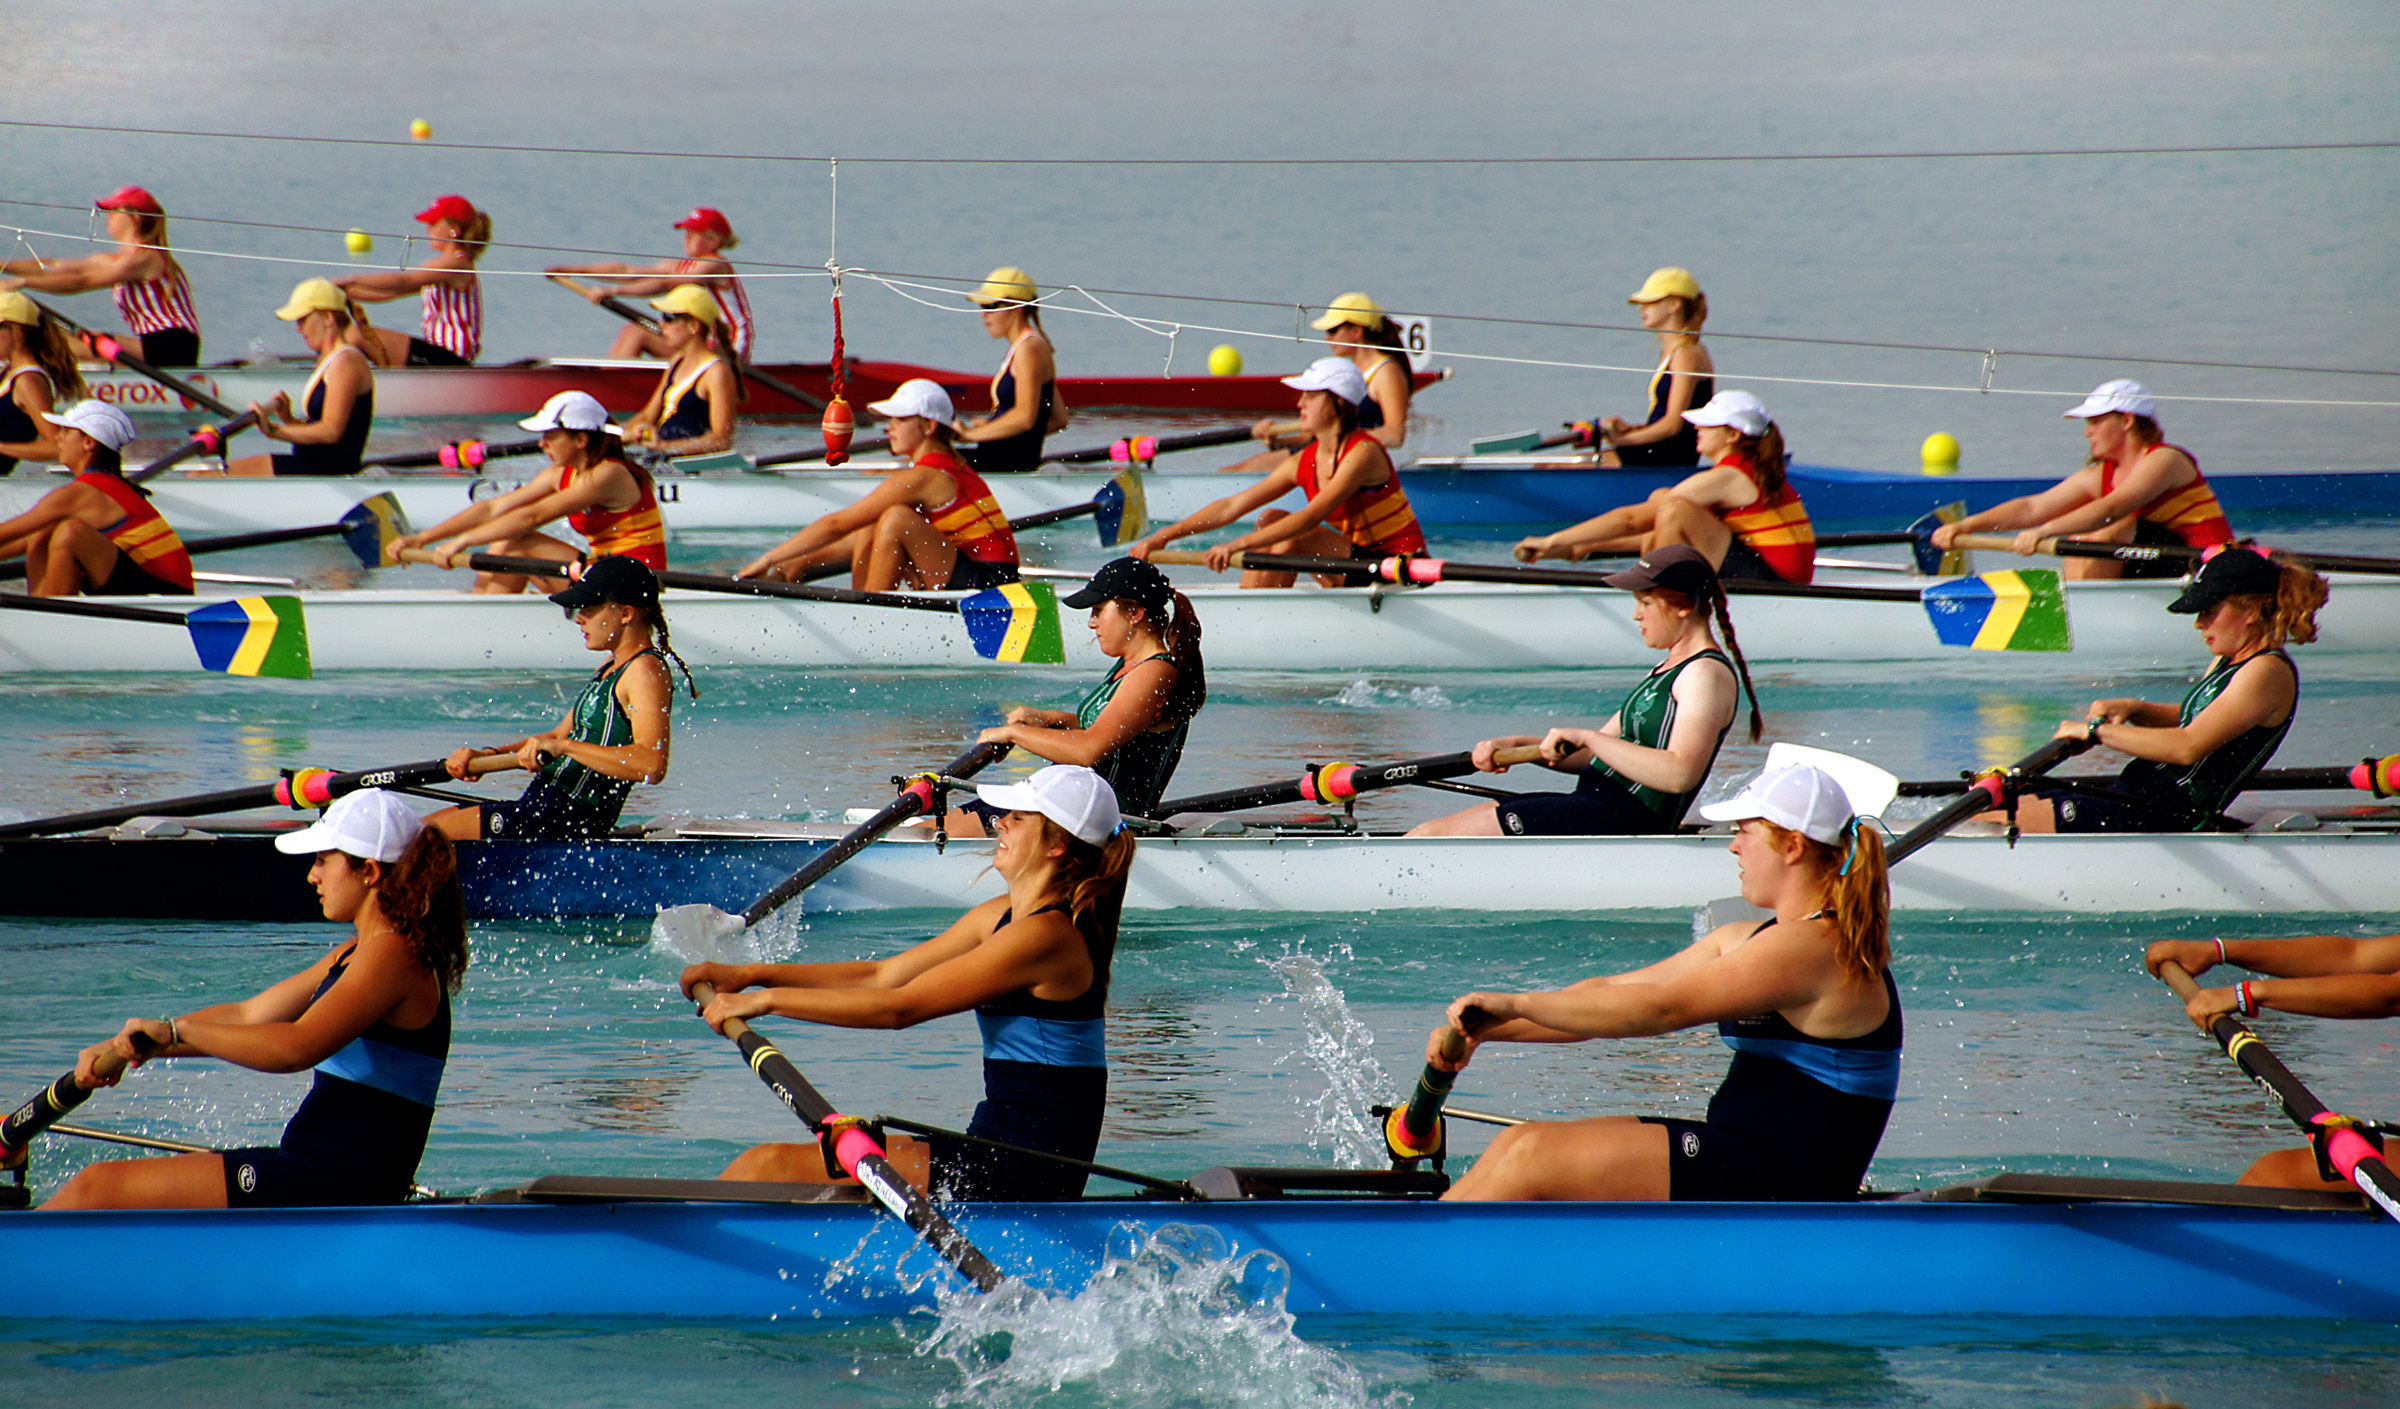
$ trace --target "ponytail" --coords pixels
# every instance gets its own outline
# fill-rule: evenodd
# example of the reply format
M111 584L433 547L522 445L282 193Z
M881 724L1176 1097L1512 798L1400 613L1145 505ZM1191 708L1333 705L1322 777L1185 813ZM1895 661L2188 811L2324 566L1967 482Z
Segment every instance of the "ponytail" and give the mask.
M1195 716L1206 702L1207 690L1204 665L1200 648L1202 628L1192 603L1180 590L1172 593L1173 616L1162 632L1169 659L1177 674L1158 717L1158 726L1165 727L1183 723Z
M1766 430L1756 437L1736 433L1732 452L1748 457L1753 465L1762 496L1781 492L1787 481L1787 468L1790 457L1778 424L1770 422Z
M1835 957L1846 975L1859 982L1878 974L1890 964L1888 868L1880 829L1870 820L1854 817L1844 826L1842 843L1831 846L1762 819L1761 824L1779 847L1789 836L1802 836L1808 861L1825 875L1824 908L1830 911L1835 934Z
M1096 962L1105 966L1107 956L1113 953L1131 865L1138 845L1133 830L1122 825L1104 844L1094 845L1074 836L1045 815L1040 815L1045 847L1052 842L1063 843L1064 853L1057 862L1053 873L1054 895L1063 895L1071 919L1094 940ZM1104 981L1104 974L1095 974L1095 981Z
M696 703L700 698L694 674L684 660L671 645L670 627L660 606L635 609L643 611L649 619L656 647L662 655L683 673L690 698ZM672 674L669 678L671 706Z
M478 209L461 234L459 241L466 251L471 264L479 260L490 240L492 232L492 220L488 212Z
M407 943L416 960L440 980L446 992L457 993L469 963L465 904L458 880L456 851L448 836L428 826L412 842L397 861L384 865L375 893L379 910L386 922Z
M2287 642L2306 645L2316 639L2318 632L2316 616L2329 600L2329 585L2323 577L2289 554L2278 550L2268 555L2280 570L2275 594L2240 594L2223 599L2228 603L2245 607L2257 616L2268 648L2280 647Z

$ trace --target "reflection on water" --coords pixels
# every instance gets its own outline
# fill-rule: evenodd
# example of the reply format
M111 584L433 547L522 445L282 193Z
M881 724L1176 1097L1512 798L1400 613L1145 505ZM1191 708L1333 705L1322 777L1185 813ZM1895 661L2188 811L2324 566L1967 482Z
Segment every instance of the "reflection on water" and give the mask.
M1216 1108L1212 1093L1228 1072L1211 1057L1205 1033L1181 995L1163 994L1127 1002L1112 999L1108 1012L1109 1110L1104 1127L1105 1138L1142 1140L1184 1138L1197 1134Z

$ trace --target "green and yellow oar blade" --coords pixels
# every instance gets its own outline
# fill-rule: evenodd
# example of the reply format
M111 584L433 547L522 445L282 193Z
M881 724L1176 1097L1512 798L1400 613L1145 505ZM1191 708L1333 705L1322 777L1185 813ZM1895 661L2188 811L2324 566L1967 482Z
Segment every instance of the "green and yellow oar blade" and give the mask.
M1064 663L1063 635L1055 591L1046 583L1018 582L979 592L961 601L959 609L976 652L984 658L1013 663L1054 664Z
M405 514L393 493L384 492L362 501L340 519L341 535L346 545L363 566L380 567L386 562L385 553L390 544L411 531Z
M203 669L237 675L308 679L312 673L302 604L296 596L248 597L199 607L186 615L185 622Z
M2045 569L2018 569L1988 573L1924 588L1921 599L1941 643L1981 650L2066 651L2072 648L2068 611L2059 573Z

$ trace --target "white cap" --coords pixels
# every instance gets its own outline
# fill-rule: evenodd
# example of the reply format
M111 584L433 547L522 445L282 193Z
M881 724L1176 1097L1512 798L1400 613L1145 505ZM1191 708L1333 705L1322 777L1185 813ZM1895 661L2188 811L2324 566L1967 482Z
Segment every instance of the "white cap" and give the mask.
M120 450L135 437L135 429L129 418L117 408L102 401L87 399L72 403L63 414L42 413L44 419L54 424L76 428L111 450Z
M1355 406L1363 402L1368 394L1365 380L1355 364L1345 356L1334 355L1317 359L1299 375L1280 379L1284 385L1300 391L1329 391Z
M396 862L424 828L421 819L397 794L371 788L351 792L335 800L316 822L300 831L276 837L275 845L280 852L300 854L337 850L359 858L386 863Z
M2082 419L2125 411L2136 416L2155 418L2157 410L2155 400L2142 384L2129 379L2116 379L2100 384L2077 406L2063 414L2063 418Z
M1747 436L1763 435L1773 422L1766 407L1752 394L1737 389L1717 392L1704 407L1684 412L1683 420L1695 426L1727 426Z
M583 391L571 390L555 394L532 416L517 423L524 429L537 432L559 429L586 431L606 430L616 434L618 428L613 425L605 408L595 397Z
M951 398L939 384L924 378L912 378L900 384L890 398L869 404L869 409L888 418L911 417L924 417L945 425L955 425L955 409Z
M979 786L976 793L984 803L1007 810L1039 812L1082 841L1096 846L1105 844L1123 825L1117 799L1110 785L1090 768L1073 765L1053 765L1038 770L1022 783Z
M1802 765L1764 771L1731 799L1701 807L1701 816L1714 823L1762 819L1830 846L1840 846L1843 831L1855 814L1846 792L1832 776L1814 766Z

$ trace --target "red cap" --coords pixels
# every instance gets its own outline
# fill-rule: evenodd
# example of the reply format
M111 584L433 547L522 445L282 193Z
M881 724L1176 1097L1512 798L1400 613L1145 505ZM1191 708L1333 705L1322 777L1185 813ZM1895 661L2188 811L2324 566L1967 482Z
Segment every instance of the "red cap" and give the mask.
M713 233L721 237L730 237L733 233L727 218L717 209L705 207L696 208L684 219L676 223L673 227L682 230Z
M416 215L415 219L422 223L430 224L447 220L463 226L471 223L477 215L476 208L463 197L455 194L446 194L438 198L427 208Z
M164 215L163 207L154 195L138 185L127 185L108 195L94 201L95 208L106 210L130 210L144 213Z

